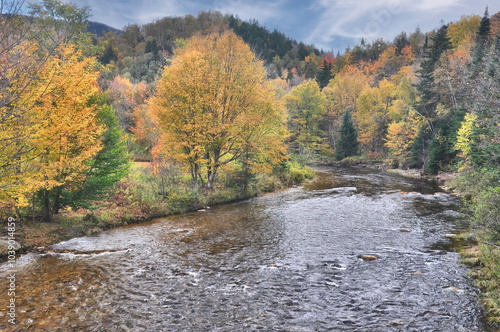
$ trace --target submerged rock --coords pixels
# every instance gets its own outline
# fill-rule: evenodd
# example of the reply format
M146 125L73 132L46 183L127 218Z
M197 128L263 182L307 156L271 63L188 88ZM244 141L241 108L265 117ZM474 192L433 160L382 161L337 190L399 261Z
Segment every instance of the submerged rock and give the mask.
M364 254L366 255L360 255L359 258L363 259L365 261L371 261L378 260L379 258L373 255L368 255Z
M456 287L451 286L451 287L444 288L443 291L443 292L448 293L463 294L465 291Z

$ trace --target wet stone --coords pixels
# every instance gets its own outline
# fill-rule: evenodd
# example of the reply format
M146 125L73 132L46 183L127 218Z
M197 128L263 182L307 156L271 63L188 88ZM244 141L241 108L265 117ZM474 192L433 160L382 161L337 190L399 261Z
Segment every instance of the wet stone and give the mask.
M378 257L373 255L369 255L365 254L366 255L361 255L358 257L365 261L372 261L380 259Z

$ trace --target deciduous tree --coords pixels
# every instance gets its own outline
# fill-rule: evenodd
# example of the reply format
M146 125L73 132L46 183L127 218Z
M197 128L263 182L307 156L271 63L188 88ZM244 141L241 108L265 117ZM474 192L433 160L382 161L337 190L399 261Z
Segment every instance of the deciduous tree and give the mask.
M54 196L59 198L64 184L78 182L90 167L89 161L101 150L102 144L99 139L105 127L97 121L97 111L95 103L90 102L98 92L97 80L98 74L94 59L82 57L81 52L77 51L71 46L60 46L55 56L50 56L40 69L37 75L24 90L15 103L1 109L6 118L0 129L0 136L6 148L2 161L1 169L4 173L1 183L3 197L13 199L17 208L27 205L28 197L39 190L43 190L44 210L44 219L49 221L53 212L50 206L59 206L58 202L50 202L51 193L60 192Z
M272 87L268 81L262 63L256 59L248 46L232 32L225 32L221 34L211 34L205 37L195 36L187 43L186 47L178 50L170 66L165 68L163 75L157 86L156 96L148 103L161 133L160 146L157 150L165 153L175 160L187 166L192 176L193 187L197 188L200 181L206 181L206 188L212 188L218 169L233 161L240 160L246 156L258 154L260 158L252 158L252 167L269 165L280 161L285 152L283 144L284 135L283 112L276 104ZM201 171L206 171L206 179L201 178ZM270 169L262 166L259 170Z
M325 110L325 99L320 90L316 81L309 81L293 88L290 94L285 97L285 106L289 113L289 129L291 136L289 140L290 146L294 152L302 153L306 151L317 151L321 146L325 138L325 134L321 127L321 123L324 118Z

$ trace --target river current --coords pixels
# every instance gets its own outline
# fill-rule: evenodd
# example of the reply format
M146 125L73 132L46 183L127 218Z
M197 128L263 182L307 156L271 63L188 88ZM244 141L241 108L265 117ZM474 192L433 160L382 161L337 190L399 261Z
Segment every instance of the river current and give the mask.
M418 179L411 179L371 169L358 167L345 168L319 167L316 179L308 184L237 203L214 207L205 211L159 219L104 232L96 236L77 238L52 246L58 252L43 254L27 254L17 260L16 287L16 309L18 325L7 324L8 296L0 295L0 330L17 331L414 331L486 331L478 294L454 250L455 243L445 235L460 231L465 225L458 198L439 190L437 184ZM5 294L7 265L0 266L0 288ZM362 255L375 256L376 260L363 260Z

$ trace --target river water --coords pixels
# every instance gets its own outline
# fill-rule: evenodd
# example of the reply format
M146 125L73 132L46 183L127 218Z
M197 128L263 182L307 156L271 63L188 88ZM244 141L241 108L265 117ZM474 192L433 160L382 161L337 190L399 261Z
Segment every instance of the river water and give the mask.
M401 177L370 169L354 168L319 168L315 182L242 202L212 208L206 211L165 218L104 232L97 236L78 238L55 245L57 253L24 255L17 262L16 286L18 326L9 326L6 314L7 296L0 296L0 328L19 331L353 331L486 331L477 293L453 249L455 244L444 235L460 230L465 225L456 197L441 192L435 183ZM0 267L0 289L6 289L5 275L7 267L3 263ZM378 260L364 261L360 255L374 255Z

